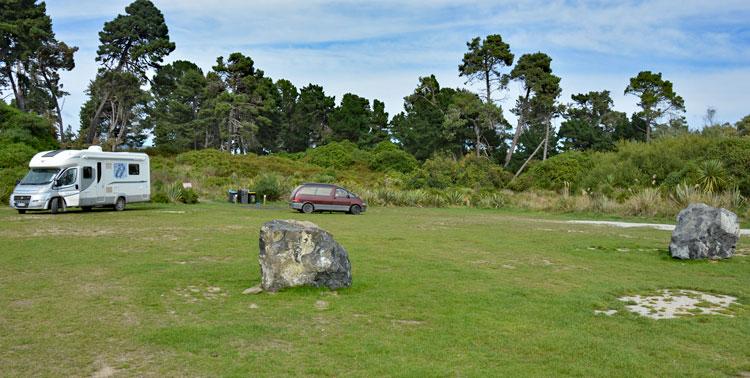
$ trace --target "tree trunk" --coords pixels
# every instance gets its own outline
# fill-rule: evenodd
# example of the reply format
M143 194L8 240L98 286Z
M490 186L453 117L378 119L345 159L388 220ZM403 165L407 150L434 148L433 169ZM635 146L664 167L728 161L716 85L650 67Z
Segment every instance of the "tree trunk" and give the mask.
M98 123L106 103L110 100L110 96L109 91L105 90L103 98L100 99L100 103L95 113L90 122L89 128L87 132L86 143L92 144L95 138L98 137Z
M516 179L520 174L526 166L539 150L545 142L543 140L527 159L515 174L513 179Z
M525 114L531 89L527 88L526 94L522 102L521 107L521 111L518 118L517 126L512 143L509 149L506 154L506 157L504 167L507 167L509 164L520 137L525 120Z
M480 142L481 135L480 128L477 122L475 120L474 123L474 128L476 140L475 144L476 156L480 158L480 146L481 140Z
M11 85L16 101L16 105L21 111L25 111L25 101L22 93L21 92L19 87L17 86L13 76L13 72L10 66L6 66L6 75L10 81Z
M45 81L45 84L50 92L57 116L57 120L61 142L65 142L64 127L61 111L59 104L57 91L56 86L53 86L48 76L44 67L41 67L42 76Z

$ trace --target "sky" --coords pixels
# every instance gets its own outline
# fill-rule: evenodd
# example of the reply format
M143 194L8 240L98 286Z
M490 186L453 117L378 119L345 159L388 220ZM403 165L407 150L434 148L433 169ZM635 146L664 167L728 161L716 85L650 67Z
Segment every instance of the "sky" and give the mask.
M707 107L716 108L716 120L734 123L750 112L750 0L690 1L504 1L408 0L346 1L152 0L164 15L176 49L165 61L192 60L207 72L219 57L238 51L253 58L255 65L275 80L285 78L300 88L310 83L322 85L328 95L335 95L338 103L344 93L351 92L366 98L383 100L391 116L403 110L403 98L413 92L419 77L435 74L442 86L476 88L458 76L458 68L466 48L466 42L477 36L500 34L516 56L541 51L551 56L553 72L561 78L561 103L570 103L572 94L609 89L617 110L633 113L637 108L635 97L623 95L629 79L644 69L662 73L664 78L673 82L675 91L685 99L686 116L692 130L701 128ZM99 67L95 61L99 32L105 23L123 12L128 0L47 0L47 9L58 39L79 47L74 71L62 73L64 89L71 94L64 99L63 118L77 130L79 109L86 99L85 89ZM509 111L520 88L514 83L497 99L512 123L516 120Z

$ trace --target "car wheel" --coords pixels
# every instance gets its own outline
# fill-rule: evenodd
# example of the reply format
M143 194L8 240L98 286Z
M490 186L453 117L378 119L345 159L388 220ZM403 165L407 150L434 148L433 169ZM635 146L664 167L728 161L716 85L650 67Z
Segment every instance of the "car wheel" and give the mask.
M352 205L350 209L350 213L354 215L359 215L361 212L361 207L358 205Z
M57 214L59 211L60 205L59 198L53 198L50 203L50 210L51 214Z
M310 203L305 203L302 208L302 212L308 214L312 213L314 210L314 208L312 204Z
M26 210L20 209L16 210L18 211L18 214L25 214L26 212Z
M125 200L123 197L119 197L116 201L114 208L117 211L123 211L125 208Z
M89 212L93 209L92 208L91 206L85 206L81 207L82 211L85 212Z

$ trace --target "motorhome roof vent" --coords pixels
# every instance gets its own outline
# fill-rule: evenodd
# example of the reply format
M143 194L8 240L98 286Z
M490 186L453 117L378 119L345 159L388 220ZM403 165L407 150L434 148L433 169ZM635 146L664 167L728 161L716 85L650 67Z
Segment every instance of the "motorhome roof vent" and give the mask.
M97 152L102 152L102 150L101 146L97 146L93 145L87 148L89 149L87 150Z

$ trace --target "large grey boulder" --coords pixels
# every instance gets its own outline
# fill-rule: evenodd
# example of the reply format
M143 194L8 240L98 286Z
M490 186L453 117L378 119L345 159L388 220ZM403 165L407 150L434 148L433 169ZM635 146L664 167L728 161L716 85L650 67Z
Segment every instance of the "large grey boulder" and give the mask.
M722 208L714 208L702 203L691 204L678 214L676 227L673 232L669 249L672 257L683 259L721 259L731 257L734 253L736 244L740 234L740 228L738 217L730 211Z
M267 291L276 291L285 287L305 286L326 287L333 289L351 286L351 265L346 250L334 240L331 234L310 222L290 220L274 220L266 223L261 227L259 245L260 245L259 260L262 276L261 287Z

